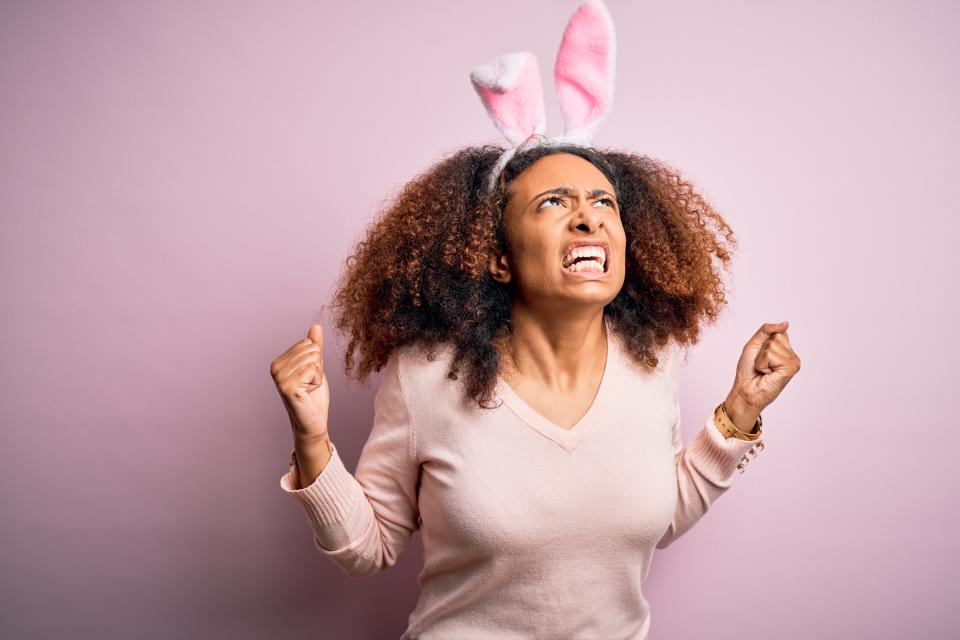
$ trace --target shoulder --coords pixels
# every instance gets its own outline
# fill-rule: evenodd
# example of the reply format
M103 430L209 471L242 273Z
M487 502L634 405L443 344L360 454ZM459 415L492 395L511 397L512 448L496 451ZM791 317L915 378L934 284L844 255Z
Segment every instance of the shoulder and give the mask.
M393 366L400 381L411 397L438 397L437 394L449 390L453 381L447 377L454 353L453 345L446 343L428 347L419 342L404 345L396 349L390 358L391 362L388 366Z
M453 382L445 377L453 351L451 347L442 346L428 349L418 344L408 344L394 349L382 369L382 375L374 397L374 411L393 414L415 422L433 410L442 410L451 394Z
M415 427L415 442L429 442L448 433L448 425L459 423L462 410L461 404L462 382L446 377L456 349L451 345L440 345L428 348L419 344L409 344L398 348L391 356L394 373L393 385L396 389L396 395L403 398L410 421ZM414 444L415 455L419 448Z
M652 370L637 360L629 353L618 335L614 334L613 344L624 367L631 375L647 379L660 379L668 381L674 381L678 378L683 356L681 348L672 337L669 341L661 347L657 353L657 364Z

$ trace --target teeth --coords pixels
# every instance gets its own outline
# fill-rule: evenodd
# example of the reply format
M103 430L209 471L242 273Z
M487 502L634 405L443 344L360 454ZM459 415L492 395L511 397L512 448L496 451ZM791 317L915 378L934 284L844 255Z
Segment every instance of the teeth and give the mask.
M566 270L572 272L603 272L603 265L594 260L585 260L587 261L578 262L569 267L565 267Z
M567 268L570 266L572 261L579 257L593 257L598 259L601 272L606 259L606 255L602 247L598 246L580 246L568 252L562 261L562 267ZM583 262L577 264L593 264L590 262ZM575 267L578 265L572 265Z

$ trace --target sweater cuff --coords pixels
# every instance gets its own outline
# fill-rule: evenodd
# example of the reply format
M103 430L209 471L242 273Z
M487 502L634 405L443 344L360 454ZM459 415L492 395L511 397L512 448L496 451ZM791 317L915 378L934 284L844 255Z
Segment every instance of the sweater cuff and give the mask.
M734 472L743 473L750 460L756 456L758 452L764 448L763 435L755 441L743 440L735 437L725 438L716 423L712 411L705 422L702 430L691 444L692 451L700 460L700 467L704 475L720 484L729 484ZM761 426L761 435L765 431Z
M336 445L332 445L332 455L327 464L311 485L298 490L298 470L294 461L286 474L281 477L280 487L303 506L312 524L317 528L321 528L344 523L348 517L358 512L354 508L363 495L363 489L344 465Z

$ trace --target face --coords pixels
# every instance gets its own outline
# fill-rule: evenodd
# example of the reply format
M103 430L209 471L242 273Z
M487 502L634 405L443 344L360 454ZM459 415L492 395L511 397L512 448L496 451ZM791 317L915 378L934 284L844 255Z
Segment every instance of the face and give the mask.
M490 270L493 277L502 283L513 282L514 301L552 311L572 310L572 305L584 305L602 308L616 297L624 282L626 241L614 188L601 171L584 158L568 153L554 153L541 158L517 176L510 186L509 200L503 218L510 245L510 254L491 257ZM572 254L569 249L580 243L587 243ZM563 266L576 258L575 265Z

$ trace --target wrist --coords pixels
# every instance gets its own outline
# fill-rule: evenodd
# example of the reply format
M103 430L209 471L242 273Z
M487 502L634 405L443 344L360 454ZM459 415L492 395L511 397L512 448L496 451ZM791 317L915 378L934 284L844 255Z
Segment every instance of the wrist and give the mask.
M748 404L738 396L731 393L723 403L723 409L739 430L746 434L752 434L756 433L756 424L761 412L758 408Z
M299 488L304 488L311 485L327 466L333 455L333 447L332 442L326 434L322 437L296 438L291 463L296 470L299 481Z
M327 443L330 441L329 432L325 430L322 434L307 434L295 431L293 437L295 447L306 450L326 448Z

